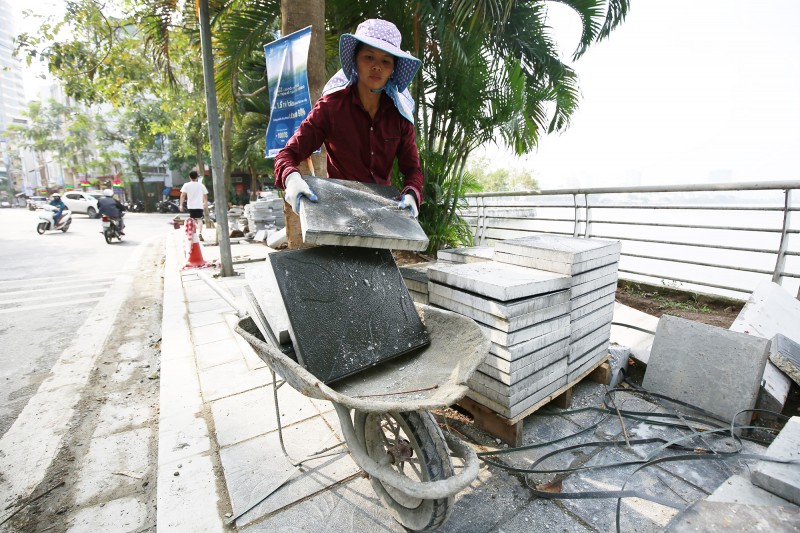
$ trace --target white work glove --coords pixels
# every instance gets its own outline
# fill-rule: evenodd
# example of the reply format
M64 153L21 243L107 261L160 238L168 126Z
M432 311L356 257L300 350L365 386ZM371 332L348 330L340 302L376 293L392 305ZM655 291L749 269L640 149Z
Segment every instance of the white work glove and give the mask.
M285 192L284 199L297 214L299 210L301 196L306 196L311 202L317 202L318 198L309 186L302 178L298 172L292 172L287 177L285 181Z
M413 195L409 193L402 196L397 208L410 210L413 217L417 219L419 212L418 207L415 199Z

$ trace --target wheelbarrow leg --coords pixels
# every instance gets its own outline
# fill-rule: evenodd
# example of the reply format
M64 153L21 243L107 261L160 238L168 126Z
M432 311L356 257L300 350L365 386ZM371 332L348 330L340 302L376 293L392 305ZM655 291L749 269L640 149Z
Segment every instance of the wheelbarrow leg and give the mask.
M325 453L345 445L343 442L334 445L323 449L316 452L299 461L292 458L286 449L283 436L278 394L278 388L286 382L282 380L278 383L277 377L275 371L270 369L272 375L273 387L273 395L278 433L280 445L283 453L292 466L299 467L304 463L311 460L329 456L347 453L347 451L343 450L332 453Z

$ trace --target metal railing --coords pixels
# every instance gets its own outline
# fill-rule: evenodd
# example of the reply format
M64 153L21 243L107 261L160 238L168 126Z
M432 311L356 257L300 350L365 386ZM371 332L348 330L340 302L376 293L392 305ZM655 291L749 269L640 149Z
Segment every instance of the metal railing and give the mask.
M544 233L622 241L619 275L626 279L670 286L679 289L720 294L745 300L758 284L770 279L795 294L800 280L800 224L792 222L792 213L800 210L800 181L692 185L589 188L470 194L467 198L470 207L461 214L472 226L476 244L489 245L501 240L532 234Z

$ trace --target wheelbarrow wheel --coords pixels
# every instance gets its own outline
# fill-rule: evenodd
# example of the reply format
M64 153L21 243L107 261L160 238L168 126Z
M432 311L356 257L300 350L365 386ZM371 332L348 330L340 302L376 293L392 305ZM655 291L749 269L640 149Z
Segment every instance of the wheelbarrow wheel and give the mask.
M416 481L437 481L453 476L453 469L446 443L440 429L429 412L367 413L355 410L354 423L355 434L372 459L381 464L389 464L398 472ZM401 525L412 531L428 531L437 529L446 521L452 510L454 496L438 499L422 499L413 497L385 484L380 479L370 477L371 484L384 505Z

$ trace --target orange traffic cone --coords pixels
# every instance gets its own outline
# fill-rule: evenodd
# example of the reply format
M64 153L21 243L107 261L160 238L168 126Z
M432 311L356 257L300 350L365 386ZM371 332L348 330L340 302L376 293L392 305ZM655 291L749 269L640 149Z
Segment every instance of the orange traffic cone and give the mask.
M213 264L205 262L202 253L196 229L195 221L191 218L186 220L185 226L185 230L189 240L190 246L190 250L187 263L182 270L193 268L202 268L213 267Z

